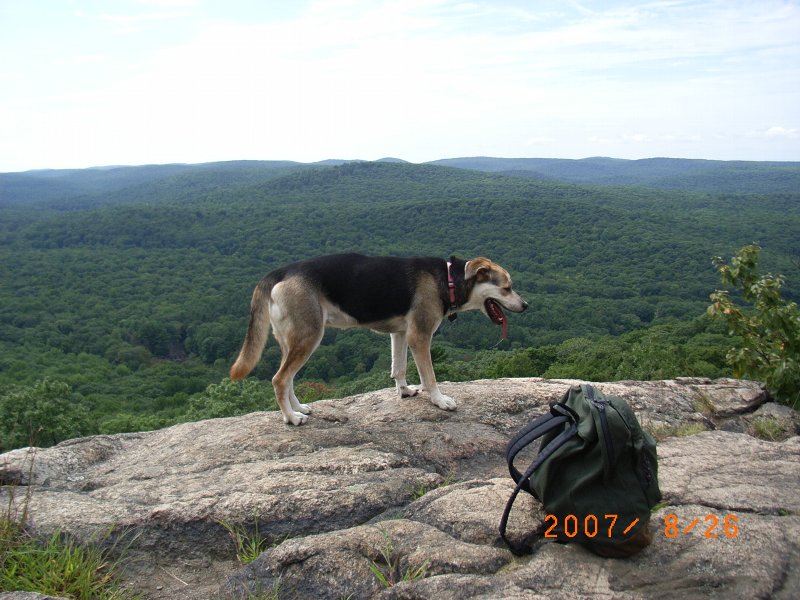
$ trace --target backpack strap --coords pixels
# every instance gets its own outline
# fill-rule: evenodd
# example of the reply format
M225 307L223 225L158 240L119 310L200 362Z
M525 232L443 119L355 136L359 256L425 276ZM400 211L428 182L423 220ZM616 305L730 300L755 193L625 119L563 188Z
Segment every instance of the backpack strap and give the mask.
M522 482L522 489L530 493L534 493L529 489L528 478L523 476L515 467L513 462L517 454L524 448L534 441L553 429L560 427L564 423L568 421L577 423L578 417L574 411L561 402L550 406L550 412L541 415L524 427L512 438L507 446L505 455L511 477L517 483ZM551 453L558 448L552 448Z
M506 536L507 523L514 502L521 489L532 493L529 487L529 479L538 467L568 440L577 433L577 422L569 415L554 416L553 414L546 414L539 417L526 427L513 439L507 450L507 459L510 455L509 466L512 476L517 484L506 505L500 523L499 530L501 537L515 555L521 555L531 551L529 538L518 544L510 541ZM567 421L571 421L570 426L542 449L529 467L521 475L513 466L513 457L526 445L550 430L561 425ZM535 531L533 537L538 536L541 531ZM524 444L520 444L524 439L529 440ZM558 405L553 405L551 412Z

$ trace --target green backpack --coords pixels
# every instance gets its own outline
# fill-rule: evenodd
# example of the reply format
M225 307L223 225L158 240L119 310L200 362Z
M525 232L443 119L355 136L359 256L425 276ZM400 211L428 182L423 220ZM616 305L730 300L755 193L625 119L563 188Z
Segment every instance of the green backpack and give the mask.
M500 523L500 535L515 554L530 552L534 541L579 542L599 555L610 557L627 557L639 551L651 542L649 520L652 507L662 498L658 485L656 445L651 435L642 429L633 411L624 399L605 395L590 385L582 384L571 387L560 402L551 404L549 413L540 416L517 433L507 446L506 457L511 475L517 485L508 501ZM547 513L545 520L536 532L522 543L511 542L506 536L506 528L513 503L520 490L530 493L542 502ZM526 472L521 473L513 466L514 459L521 450L541 438L540 451Z

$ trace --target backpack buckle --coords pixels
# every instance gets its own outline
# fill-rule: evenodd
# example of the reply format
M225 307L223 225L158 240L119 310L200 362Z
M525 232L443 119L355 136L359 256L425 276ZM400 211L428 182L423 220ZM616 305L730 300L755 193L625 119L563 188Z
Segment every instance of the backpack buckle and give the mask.
M559 402L560 403L550 403L550 412L554 417L562 416L566 417L572 423L577 423L579 418L577 413L571 408L567 406L563 403Z

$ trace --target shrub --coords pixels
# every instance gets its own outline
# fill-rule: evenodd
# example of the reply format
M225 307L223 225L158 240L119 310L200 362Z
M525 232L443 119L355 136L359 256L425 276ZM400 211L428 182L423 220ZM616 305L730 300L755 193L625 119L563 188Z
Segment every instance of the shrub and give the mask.
M712 303L707 312L713 317L724 320L727 325L729 334L740 337L742 342L728 351L727 358L733 369L734 375L763 381L772 395L780 402L796 408L800 403L800 311L797 304L782 298L781 291L784 281L783 275L759 275L758 268L759 246L753 244L744 247L726 264L719 256L712 260L719 271L723 283L740 289L742 298L751 307L741 307L736 304L727 290L716 290L710 297Z

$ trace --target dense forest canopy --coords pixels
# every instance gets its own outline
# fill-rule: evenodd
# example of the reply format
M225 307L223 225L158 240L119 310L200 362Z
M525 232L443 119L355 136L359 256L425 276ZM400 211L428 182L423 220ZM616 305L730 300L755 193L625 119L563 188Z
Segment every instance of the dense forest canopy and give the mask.
M500 333L484 316L471 313L443 326L435 340L437 371L442 380L511 375L579 376L596 379L727 374L723 359L728 342L721 328L701 317L719 281L710 257L730 255L745 243L761 244L763 269L786 274L788 297L798 298L800 235L800 163L728 163L716 161L614 161L608 158L579 161L460 159L460 164L411 164L389 159L377 162L330 161L318 164L250 161L0 174L0 398L39 398L77 408L73 434L155 427L181 420L263 408L272 400L269 382L278 360L278 346L270 341L255 380L237 387L223 380L245 333L251 289L264 274L286 262L326 253L355 251L370 254L490 257L511 271L515 287L532 305L524 315L510 315L510 341L500 343ZM390 386L388 339L365 331L331 331L300 376L307 397Z

